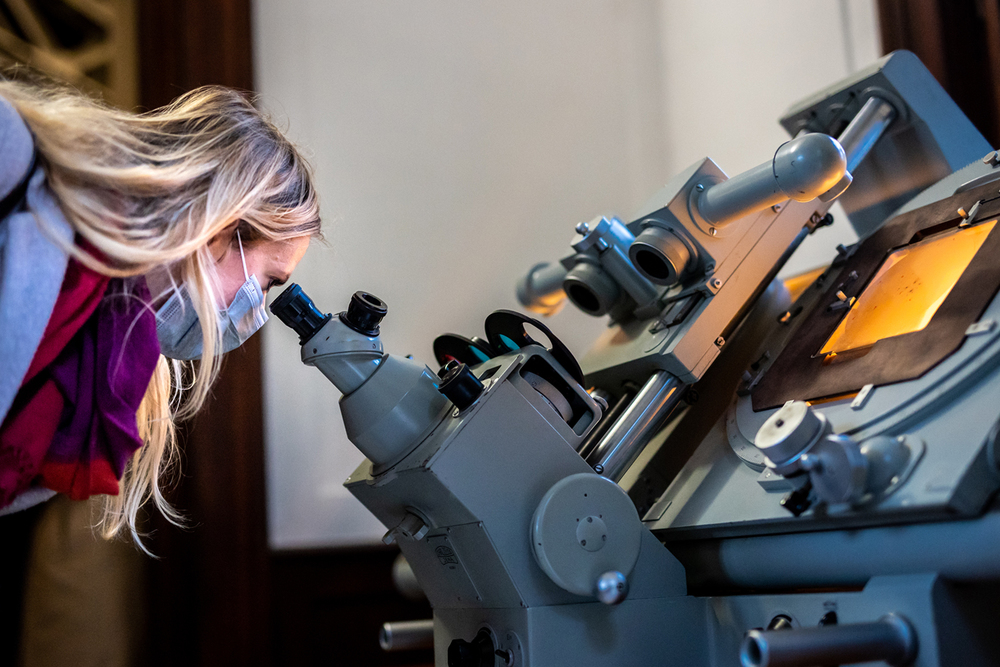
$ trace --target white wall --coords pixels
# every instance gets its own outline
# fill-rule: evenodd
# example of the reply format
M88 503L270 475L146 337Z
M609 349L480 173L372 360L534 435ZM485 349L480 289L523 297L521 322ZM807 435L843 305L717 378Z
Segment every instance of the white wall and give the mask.
M872 0L757 0L753 2L522 0L488 3L443 0L353 2L349 0L255 0L256 81L266 107L288 124L290 134L313 158L330 247L312 247L294 277L325 311L341 310L355 289L371 291L389 303L382 334L387 350L432 362L431 341L443 331L482 336L482 321L494 308L515 308L513 281L536 261L556 259L566 252L574 224L598 214L629 214L677 170L709 154L731 175L769 158L785 137L775 121L787 105L848 73L848 61L864 64L878 56ZM264 329L265 413L270 541L276 549L371 542L385 530L340 486L362 457L345 438L337 405L338 393L317 371L300 365L295 335L277 322ZM581 354L604 324L567 308L549 323L572 348Z

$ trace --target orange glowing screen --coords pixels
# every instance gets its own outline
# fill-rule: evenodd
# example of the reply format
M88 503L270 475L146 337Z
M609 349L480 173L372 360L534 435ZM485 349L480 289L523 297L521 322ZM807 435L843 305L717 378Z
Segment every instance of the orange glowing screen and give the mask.
M869 284L853 304L847 314L821 350L819 354L834 354L869 347L879 340L921 330L925 328L964 272L996 223L991 221L942 233L894 251L888 255Z

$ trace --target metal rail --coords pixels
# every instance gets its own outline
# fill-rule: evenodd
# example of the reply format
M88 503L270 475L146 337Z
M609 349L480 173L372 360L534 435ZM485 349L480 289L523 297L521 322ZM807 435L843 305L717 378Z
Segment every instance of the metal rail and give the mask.
M680 400L686 385L672 375L664 371L656 371L645 383L627 409L605 435L587 458L587 462L600 474L617 482L624 474L648 442L658 431Z
M838 138L847 156L847 171L852 174L874 145L897 116L897 112L891 104L878 97L872 97L867 100L858 113L851 121Z

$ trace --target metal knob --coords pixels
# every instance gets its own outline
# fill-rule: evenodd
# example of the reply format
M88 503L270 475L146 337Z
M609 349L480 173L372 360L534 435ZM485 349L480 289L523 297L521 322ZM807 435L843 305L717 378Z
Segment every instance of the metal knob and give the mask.
M601 602L608 605L616 605L624 601L628 593L628 583L625 575L618 571L608 571L599 576L596 583L596 588L595 597Z
M767 458L772 467L780 466L789 461L807 449L821 438L829 428L824 417L812 411L806 403L801 401L792 401L787 403L768 419L759 430L755 438L755 445Z

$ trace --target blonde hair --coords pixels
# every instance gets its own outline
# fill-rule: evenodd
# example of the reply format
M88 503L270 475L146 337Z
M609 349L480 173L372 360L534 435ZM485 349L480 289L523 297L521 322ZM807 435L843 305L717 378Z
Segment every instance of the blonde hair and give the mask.
M177 524L181 517L164 498L160 485L177 460L175 424L200 410L219 371L220 344L216 262L208 250L209 242L237 224L244 244L320 235L318 204L308 165L281 132L240 92L217 86L203 87L185 94L167 106L140 115L113 109L64 87L8 81L0 81L0 94L14 106L33 134L39 160L50 187L75 233L98 252L92 253L72 243L65 250L88 267L111 277L140 276L166 267L177 284L186 284L202 327L203 355L198 363L181 363L161 356L136 416L143 444L125 469L118 496L107 496L99 528L105 538L115 537L127 527L137 544L142 545L136 519L141 506L150 498L167 519Z

